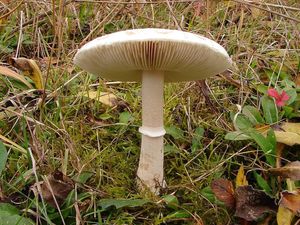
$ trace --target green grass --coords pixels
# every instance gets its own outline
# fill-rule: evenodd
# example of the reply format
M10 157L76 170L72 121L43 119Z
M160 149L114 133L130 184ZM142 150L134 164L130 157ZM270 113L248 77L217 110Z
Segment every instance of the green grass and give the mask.
M196 16L191 2L170 4L175 18L166 3L138 5L134 4L117 4L84 2L68 3L63 9L59 3L64 1L26 1L3 22L0 34L0 57L2 66L7 66L8 58L16 55L18 43L20 46L18 57L33 58L39 62L46 84L48 96L55 91L55 95L48 97L41 108L37 101L43 96L30 94L23 85L0 75L0 111L8 107L1 101L20 94L20 98L14 98L15 107L10 109L27 117L17 115L1 118L0 125L0 134L20 146L31 151L35 161L27 154L22 154L14 149L7 141L2 141L7 145L8 159L5 169L1 174L0 191L7 201L19 208L24 216L38 221L37 224L76 224L76 218L84 224L202 224L232 224L236 220L223 206L212 201L208 188L213 179L223 177L234 180L239 166L243 163L246 169L260 168L265 166L264 158L247 142L231 142L224 139L226 132L234 130L230 114L237 111L236 104L243 105L249 104L258 107L260 94L256 91L257 85L270 80L266 78L268 73L278 77L287 76L293 79L299 74L299 23L265 11L255 18L248 6L229 1L219 5L206 21L203 15ZM135 179L139 156L140 140L138 128L141 124L141 106L140 85L129 83L111 84L74 66L72 62L73 57L83 40L88 36L87 41L99 36L121 30L133 28L158 27L177 29L175 19L183 30L204 35L213 39L225 47L233 60L234 64L227 74L206 79L210 90L209 96L215 110L207 103L198 85L194 82L175 84L166 84L165 89L165 126L172 130L165 137L165 177L168 185L162 194L176 196L179 202L178 206L172 207L164 202L161 197L138 192ZM62 215L38 197L37 181L45 181L47 175L58 169L73 180L80 175L85 183L78 183L73 193L69 195L70 201L60 207ZM112 92L127 104L112 108L78 95L78 91L87 91L91 89ZM131 199L140 198L149 200L149 203L137 207L109 208L103 210L100 205L101 199L118 199L118 198ZM300 4L296 1L288 0L285 5L297 7L298 11L270 8L274 11L296 18L300 15ZM120 115L130 114L130 120L120 126ZM22 39L19 43L21 12L23 16ZM197 128L204 130L203 136L195 140ZM236 87L225 75L242 84ZM252 185L256 185L253 174L248 177ZM288 159L292 160L299 158L299 154L295 153ZM10 9L17 5L13 1L8 1ZM47 64L48 57L53 57L53 64ZM4 10L4 6L0 5L0 10ZM68 83L73 76L77 77ZM31 99L25 98L29 94Z

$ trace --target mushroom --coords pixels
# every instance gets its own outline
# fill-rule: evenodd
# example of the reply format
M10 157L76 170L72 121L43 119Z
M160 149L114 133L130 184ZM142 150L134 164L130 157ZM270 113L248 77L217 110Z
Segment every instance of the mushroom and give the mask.
M142 126L138 129L142 136L140 158L137 173L138 180L143 188L147 187L152 193L158 194L164 185L163 158L164 160L163 137L166 132L163 125L163 90L164 82L177 82L199 80L223 72L231 65L231 61L225 49L214 41L198 35L186 32L174 30L149 28L145 29L137 29L121 31L100 37L93 40L84 45L77 53L73 62L83 69L89 72L100 76L107 79L123 81L142 81Z

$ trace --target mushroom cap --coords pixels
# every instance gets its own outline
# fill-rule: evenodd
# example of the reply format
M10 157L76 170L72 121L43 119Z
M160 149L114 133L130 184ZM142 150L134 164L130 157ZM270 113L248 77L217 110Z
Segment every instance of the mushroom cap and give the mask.
M95 39L89 42L79 49L74 59L74 63L83 69L89 72L110 80L129 81L141 81L143 71L148 70L162 71L166 74L164 78L166 82L172 82L198 80L223 72L231 65L231 60L224 48L217 43L209 39L202 36L182 31L151 28L145 29L137 29L121 31L103 36Z

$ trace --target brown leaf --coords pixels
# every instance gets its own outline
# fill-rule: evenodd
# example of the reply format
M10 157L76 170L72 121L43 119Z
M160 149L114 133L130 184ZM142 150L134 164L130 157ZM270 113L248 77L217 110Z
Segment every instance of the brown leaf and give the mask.
M249 221L257 220L260 217L265 213L270 211L274 211L276 210L276 206L273 199L270 197L264 192L263 191L254 189L251 185L247 185L249 186L243 186L236 188L235 192L236 206L235 216L242 218Z
M11 58L10 60L10 64L12 65L23 72L24 76L26 76L30 78L34 83L36 88L39 89L43 89L44 87L41 70L40 69L36 62L34 60L20 57L21 58Z
M10 77L20 81L26 85L27 87L32 88L32 86L23 76L8 68L3 66L0 66L0 74L4 75L8 77Z
M279 202L280 206L284 207L290 210L295 214L296 214L300 215L300 189L297 189L299 190L293 192L289 192L285 191L281 193L281 198Z
M50 205L56 208L57 208L57 204L58 206L62 205L68 195L72 190L74 188L74 184L72 180L68 177L64 175L63 174L63 173L59 171L56 171L49 175L48 175L41 185L42 193L42 195L45 201Z
M211 186L213 192L218 200L222 201L228 207L233 209L235 206L235 202L234 191L233 187L232 182L226 179L221 178L212 181Z
M277 168L272 168L268 170L272 174L280 176L284 178L290 178L290 179L295 181L300 180L300 161L296 161L289 163L283 167Z

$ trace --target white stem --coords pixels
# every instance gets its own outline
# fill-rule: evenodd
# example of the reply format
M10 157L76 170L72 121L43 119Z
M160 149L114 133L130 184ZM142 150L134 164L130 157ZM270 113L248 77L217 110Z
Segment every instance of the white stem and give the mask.
M142 77L142 126L139 130L142 134L142 138L140 158L137 174L139 180L143 187L145 186L149 188L149 190L158 195L160 190L164 183L163 162L164 157L163 150L163 137L165 133L163 126L163 96L164 76L164 72L152 71L144 71Z

